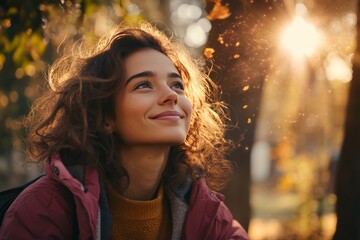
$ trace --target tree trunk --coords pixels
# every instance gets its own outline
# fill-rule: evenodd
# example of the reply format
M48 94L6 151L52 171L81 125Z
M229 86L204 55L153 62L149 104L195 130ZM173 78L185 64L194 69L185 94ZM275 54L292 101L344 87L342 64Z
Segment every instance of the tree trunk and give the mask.
M353 78L350 84L346 117L344 138L339 161L336 184L336 192L337 198L336 211L338 220L334 237L335 240L350 239L360 239L360 156L360 97L360 60L359 56L360 50L360 9L358 5L357 14L358 18L357 27L357 48L353 60Z
M271 52L275 42L273 38L276 34L273 27L278 25L281 19L279 11L285 9L282 1L273 1L261 0L249 1L230 0L221 2L223 6L228 6L231 15L224 19L212 19L212 26L206 48L214 49L213 58L213 70L210 76L222 89L224 101L228 104L231 116L231 125L237 127L228 130L228 137L236 143L236 149L230 153L229 158L236 166L234 173L227 188L223 192L226 197L225 202L231 211L235 219L239 221L246 230L248 228L251 215L250 200L250 154L255 133L255 129L263 85L271 62ZM214 1L208 1L206 8L209 14L214 7Z

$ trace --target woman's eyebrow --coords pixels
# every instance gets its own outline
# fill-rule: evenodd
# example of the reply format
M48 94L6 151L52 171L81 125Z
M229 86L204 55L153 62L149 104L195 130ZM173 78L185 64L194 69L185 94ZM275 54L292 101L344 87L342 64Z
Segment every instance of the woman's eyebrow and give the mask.
M168 76L168 77L173 78L179 78L181 81L182 79L181 75L175 72L171 72L173 73L169 73Z
M152 72L150 71L144 71L133 75L126 80L125 85L126 85L132 80L136 78L145 77L153 77L156 75Z
M144 71L133 75L126 80L125 85L126 85L132 80L136 78L147 77L154 77L156 74L154 72L150 71ZM179 73L174 72L172 72L168 74L168 77L171 78L177 78L181 80L182 80L182 78Z

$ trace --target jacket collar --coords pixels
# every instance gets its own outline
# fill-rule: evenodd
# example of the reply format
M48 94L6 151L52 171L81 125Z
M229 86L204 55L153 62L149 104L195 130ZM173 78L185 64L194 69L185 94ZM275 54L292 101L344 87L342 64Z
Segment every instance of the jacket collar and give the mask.
M215 220L219 208L221 203L224 199L223 195L209 189L206 183L205 178L201 178L198 180L194 181L192 188L189 205L189 210L185 220L185 224L183 232L184 236L182 237L185 239L208 239L209 228L210 228Z
M213 191L209 189L204 178L203 177L196 180L189 179L182 185L174 189L168 193L171 205L173 228L172 240L181 238L184 239L209 239L207 238L209 228L215 219L220 205L224 198L222 194Z
M92 234L91 239L97 239L99 233L97 229L99 225L99 209L98 202L100 193L99 174L95 168L85 167L81 165L75 165L68 168L64 166L59 153L55 154L45 162L45 170L48 176L66 186L71 191L74 196L77 212L79 227L79 235L86 234L84 235Z

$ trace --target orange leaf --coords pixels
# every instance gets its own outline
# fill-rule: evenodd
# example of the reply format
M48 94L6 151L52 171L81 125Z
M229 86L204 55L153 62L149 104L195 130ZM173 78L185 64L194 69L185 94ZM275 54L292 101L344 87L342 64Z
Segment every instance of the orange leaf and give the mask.
M222 6L221 1L216 1L213 8L208 15L207 18L208 19L211 21L211 20L220 19L224 19L228 18L231 14L227 5L223 5Z
M205 48L204 52L204 56L207 58L212 58L213 57L213 53L216 51L212 48Z

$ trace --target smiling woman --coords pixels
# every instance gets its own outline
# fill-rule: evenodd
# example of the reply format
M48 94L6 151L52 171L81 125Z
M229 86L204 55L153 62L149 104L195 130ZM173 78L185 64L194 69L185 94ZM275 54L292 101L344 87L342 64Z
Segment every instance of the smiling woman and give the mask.
M26 189L15 201L7 212L0 230L0 239L190 239L247 239L247 234L224 205L222 195L213 191L224 186L231 171L231 165L223 156L229 145L224 136L224 113L222 104L216 100L214 92L216 86L197 66L186 52L149 24L145 24L137 28L117 27L95 45L80 44L58 59L49 71L49 89L34 104L25 122L29 131L28 142L28 155L30 159L44 164L46 175Z

